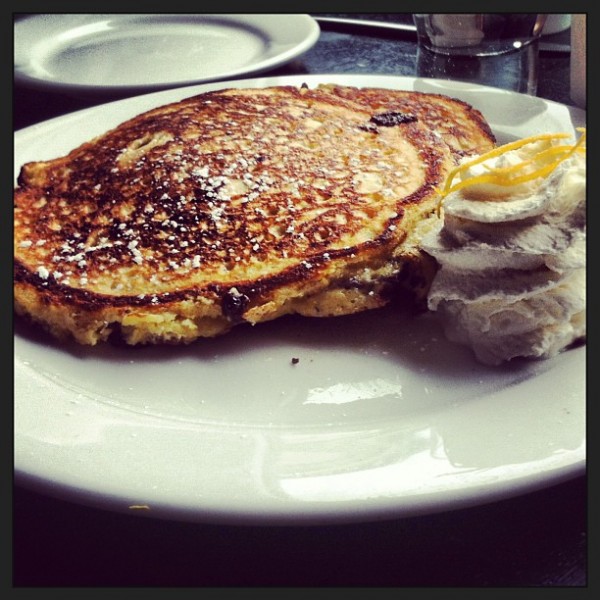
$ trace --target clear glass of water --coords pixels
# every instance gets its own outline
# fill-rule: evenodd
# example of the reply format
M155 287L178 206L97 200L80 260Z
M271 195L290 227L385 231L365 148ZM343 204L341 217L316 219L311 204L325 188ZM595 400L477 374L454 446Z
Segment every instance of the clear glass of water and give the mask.
M412 16L417 30L418 42L421 47L436 53L454 56L470 56L475 57L492 56L519 51L538 40L541 35L547 15L536 13L485 13L469 14L447 13L429 14L417 13Z

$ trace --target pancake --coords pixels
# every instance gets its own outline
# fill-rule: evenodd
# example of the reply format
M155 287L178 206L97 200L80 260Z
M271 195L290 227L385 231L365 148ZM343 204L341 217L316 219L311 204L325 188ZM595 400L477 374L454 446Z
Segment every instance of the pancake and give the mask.
M290 314L320 317L340 316L383 306L399 293L406 293L413 302L423 302L435 271L435 261L419 249L419 240L437 206L436 192L457 162L456 132L447 124L441 129L426 118L430 105L447 107L449 100L437 95L424 101L423 94L401 93L404 106L380 104L385 92L377 90L376 103L366 90L336 87L314 88L283 86L258 89L230 89L208 92L147 111L55 159L22 165L14 195L14 300L16 313L34 321L56 337L90 345L120 337L126 344L189 343L199 338L218 336L241 324L255 324ZM494 144L478 111L460 113L462 147Z

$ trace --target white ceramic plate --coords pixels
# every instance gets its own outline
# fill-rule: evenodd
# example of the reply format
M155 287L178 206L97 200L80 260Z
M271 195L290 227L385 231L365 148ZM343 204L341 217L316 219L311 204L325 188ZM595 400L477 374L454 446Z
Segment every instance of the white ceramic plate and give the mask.
M17 82L74 92L150 91L225 79L247 74L255 74L282 65L305 52L316 43L320 32L317 22L310 16L302 14L48 14L34 16L17 21L15 25L15 78Z
M19 481L47 493L114 510L165 518L232 523L317 523L369 520L435 512L491 501L545 487L585 472L585 346L570 350L549 361L515 363L498 368L484 367L473 360L470 350L447 342L433 314L416 318L388 309L331 320L288 318L254 327L242 327L219 339L202 341L185 348L136 348L62 346L17 322L15 332L15 471ZM545 131L569 131L585 122L585 112L530 96L466 84L409 78L333 75L242 80L235 83L240 87L329 82L441 92L465 99L484 112L501 142ZM23 161L54 157L139 111L219 86L211 84L132 98L67 115L15 133L15 175Z

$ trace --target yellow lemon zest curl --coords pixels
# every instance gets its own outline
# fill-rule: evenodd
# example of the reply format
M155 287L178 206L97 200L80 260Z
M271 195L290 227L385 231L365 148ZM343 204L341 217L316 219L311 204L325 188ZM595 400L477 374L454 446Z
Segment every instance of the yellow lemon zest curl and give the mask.
M514 186L541 177L546 177L562 162L576 152L586 153L586 128L577 128L581 135L575 144L552 146L541 151L531 158L523 161L518 164L505 167L491 167L483 165L487 169L486 173L468 178L452 185L453 180L459 173L463 173L473 166L535 142L546 140L557 140L571 137L571 134L564 133L542 134L521 139L493 149L466 162L454 168L448 175L443 188L439 190L440 202L438 206L438 214L439 216L443 199L450 193L469 186L484 183L489 183L501 186ZM524 172L527 167L538 167L528 172Z

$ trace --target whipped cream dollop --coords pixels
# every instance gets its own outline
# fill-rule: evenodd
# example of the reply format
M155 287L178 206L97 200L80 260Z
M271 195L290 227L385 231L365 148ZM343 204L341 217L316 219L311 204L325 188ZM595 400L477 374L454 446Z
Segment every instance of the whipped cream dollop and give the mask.
M428 307L439 314L447 337L452 341L471 346L478 360L484 364L497 365L517 357L550 358L586 335L586 169L585 136L583 132L577 143L565 144L564 134L537 136L501 147L477 158L466 161L451 174L442 195L439 222L422 239L422 248L436 259L439 267L428 294Z

